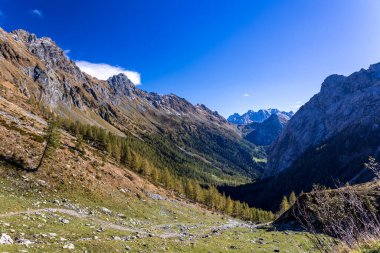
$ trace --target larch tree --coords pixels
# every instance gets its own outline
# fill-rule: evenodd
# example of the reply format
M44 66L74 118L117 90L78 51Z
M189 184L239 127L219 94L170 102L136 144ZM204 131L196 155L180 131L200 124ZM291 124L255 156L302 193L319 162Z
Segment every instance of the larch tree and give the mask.
M292 191L289 197L289 202L290 206L294 205L297 199L297 198L294 191Z
M48 123L48 128L46 133L44 137L45 141L45 147L43 153L41 157L38 165L34 168L29 170L30 171L35 171L39 170L47 158L52 158L55 153L56 149L59 147L60 143L60 135L59 122L56 120L50 120Z
M288 200L286 196L284 196L281 202L280 207L279 213L281 214L288 210L289 208L289 204Z

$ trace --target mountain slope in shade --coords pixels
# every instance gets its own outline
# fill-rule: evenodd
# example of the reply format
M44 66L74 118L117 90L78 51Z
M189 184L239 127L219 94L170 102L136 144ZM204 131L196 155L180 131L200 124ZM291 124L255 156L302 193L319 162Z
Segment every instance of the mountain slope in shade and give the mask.
M244 129L249 128L253 130L245 136L245 139L259 146L267 146L272 144L278 137L285 127L290 118L283 114L279 113L280 114L273 114L267 119L261 123L252 123L245 126Z
M38 38L33 34L23 30L17 30L10 33L0 30L0 82L2 86L2 91L1 95L10 101L22 106L26 104L37 104L46 106L59 115L88 124L97 125L119 135L131 135L135 136L158 152L157 155L165 157L167 163L161 162L161 166L171 165L176 168L176 173L193 177L210 182L225 182L234 178L238 181L248 181L260 175L261 170L252 159L255 147L243 139L239 131L216 112L212 111L203 105L193 105L184 99L172 94L168 95L161 95L144 91L138 88L123 74L111 77L106 81L98 80L80 71L73 61L68 60L62 50L49 38Z
M303 155L311 149L323 149L330 139L347 132L354 136L356 128L358 132L358 137L362 128L366 128L371 131L375 131L379 127L380 119L380 64L370 65L368 70L363 69L347 77L339 75L333 75L326 78L322 85L321 91L300 109L290 121L278 140L273 146L270 151L269 161L265 176L270 176L287 169L293 165L296 160L301 159ZM342 159L343 164L347 162L353 157L360 155L367 156L378 152L377 147L368 148L368 152L360 153L353 152L351 156L346 158ZM349 141L353 141L351 137L344 146L349 145ZM339 157L339 152L335 155ZM357 147L358 150L363 147Z
M254 111L250 110L242 115L240 115L236 113L228 117L228 121L234 124L240 125L244 125L256 122L260 123L264 121L274 114L282 114L290 118L295 114L291 110L291 112L280 111L277 109L262 109L257 111Z
M277 210L283 195L288 196L293 190L297 193L310 191L313 184L319 184L331 187L343 186L346 182L353 184L367 182L373 178L373 173L364 167L364 163L368 161L368 156L373 156L380 160L380 64L370 65L368 70L363 69L347 77L343 76L333 75L327 78L322 85L321 92L311 98L291 119L278 139L270 148L268 166L262 179L258 183L250 184L239 187L227 187L223 189L227 194L245 201L255 206Z

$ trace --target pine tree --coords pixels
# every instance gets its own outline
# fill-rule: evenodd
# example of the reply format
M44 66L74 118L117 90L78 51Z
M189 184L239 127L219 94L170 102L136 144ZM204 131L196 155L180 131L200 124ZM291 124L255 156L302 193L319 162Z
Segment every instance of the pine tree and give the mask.
M288 210L289 208L289 204L288 200L286 196L284 196L280 205L280 208L279 213L281 214Z
M108 155L112 155L112 147L113 149L112 145L111 140L108 139L107 141L106 139L105 148Z
M204 197L203 190L199 183L196 181L195 180L193 184L194 186L194 200L201 203L204 202Z
M82 135L78 133L76 136L76 142L75 146L76 148L79 152L84 153L83 138L83 136Z
M292 191L289 197L289 202L290 206L294 205L297 199L297 198L294 191Z
M184 194L184 189L182 181L180 179L176 178L175 181L175 188L176 192L180 194Z
M247 203L244 202L242 205L242 212L241 216L243 219L250 220L252 218L251 214L250 209Z
M152 180L154 183L158 183L160 179L160 174L156 167L153 167L152 170L151 176Z
M195 195L194 192L194 188L192 183L190 179L187 179L184 184L185 188L184 186L184 191L186 196L191 199L194 199Z
M121 151L120 146L116 143L115 142L112 146L112 155L114 159L115 159L117 163L119 163L121 159Z
M143 160L142 165L142 169L141 167L142 173L141 171L142 175L146 176L150 176L152 169L150 164L147 160Z
M39 163L36 168L28 170L31 171L37 171L42 165L45 160L46 159L53 156L54 155L57 148L59 147L60 143L60 133L59 124L60 124L57 120L53 119L55 120L50 120L48 123L48 128L46 133L44 137L46 144L43 153L39 162Z
M242 203L239 201L235 201L234 204L234 210L233 212L234 216L239 217L241 216L242 212Z
M161 179L161 183L165 186L165 188L169 189L173 189L174 184L174 180L169 171L167 170L169 169L165 169L163 172Z
M233 214L234 209L234 205L233 201L229 195L226 200L224 211L226 214L231 215Z
M209 191L209 195L210 207L215 210L216 209L218 209L220 205L220 195L218 191L215 186L210 186Z

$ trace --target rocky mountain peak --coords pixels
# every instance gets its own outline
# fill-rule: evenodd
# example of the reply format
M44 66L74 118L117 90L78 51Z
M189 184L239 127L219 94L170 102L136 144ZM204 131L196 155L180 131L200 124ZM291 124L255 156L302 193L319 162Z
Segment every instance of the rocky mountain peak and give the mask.
M129 97L131 96L135 88L135 86L132 82L125 74L121 73L117 75L115 75L113 76L108 79L107 82L112 89L115 93L115 94L122 95Z
M368 70L363 69L346 77L341 75L332 75L326 78L321 87L321 91L313 97L293 116L275 144L271 147L268 163L268 167L265 176L270 176L287 169L308 150L312 149L345 131L351 129L367 127L371 129L374 124L378 124L380 112L380 85L379 74L380 64L375 64L370 66ZM370 148L362 155L368 157ZM358 157L359 151L354 155Z
M291 111L289 112L281 111L277 109L270 108L268 109L261 109L257 111L249 110L245 113L241 115L237 114L239 113L234 113L233 115L229 116L227 120L232 123L235 124L242 125L246 125L254 122L259 123L263 122L264 121L274 114L281 114L286 115L289 119L295 114Z
M18 29L11 32L12 35L13 33L13 38L17 41L21 41L25 43L31 43L36 41L37 40L37 36L34 34L22 29Z
M29 51L39 59L44 61L48 70L50 69L61 70L69 74L73 75L77 79L83 81L84 76L80 70L73 61L69 60L62 49L49 37L43 37L39 38L34 34L24 30L20 29L11 32L10 34L15 41L23 43Z

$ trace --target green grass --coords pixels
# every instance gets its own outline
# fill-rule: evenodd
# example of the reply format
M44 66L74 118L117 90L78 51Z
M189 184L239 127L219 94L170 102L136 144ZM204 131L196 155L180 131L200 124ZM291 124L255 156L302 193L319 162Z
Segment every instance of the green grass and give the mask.
M380 242L376 241L378 242L374 242L366 244L362 246L357 249L352 251L352 253L376 253L380 252Z
M312 244L304 233L268 231L263 229L252 229L245 227L240 227L221 230L217 233L213 233L213 228L222 226L228 222L229 217L207 211L199 207L174 200L154 200L146 196L127 197L119 192L109 192L109 196L98 195L85 189L71 188L67 185L62 185L54 190L34 183L38 178L34 174L12 173L6 177L4 171L12 168L0 168L0 192L0 215L11 212L50 207L57 208L68 208L67 205L83 210L92 211L95 215L79 218L65 214L46 212L38 214L20 214L8 217L0 217L0 233L6 233L13 238L25 238L36 243L27 246L18 244L8 245L0 245L0 252L17 252L23 250L31 252L125 252L126 245L130 247L132 252L272 252L278 248L283 252L314 252ZM129 236L136 236L135 232L125 231L108 228L100 232L96 230L102 226L96 219L143 231L142 238L135 238L128 241L113 240L114 235L123 238ZM163 238L159 236L175 233L179 234L183 226L188 227L186 234L181 237ZM67 250L62 247L69 242L75 244L75 250ZM111 215L100 212L102 207L106 207L112 211ZM53 200L61 200L66 199L66 204L55 204ZM63 218L69 220L68 224L61 223L58 218ZM56 237L50 237L48 233L57 233ZM152 233L154 237L149 237L147 233ZM25 174L31 179L25 180ZM63 237L68 241L60 241ZM117 214L123 214L122 218ZM94 236L100 237L94 240Z

